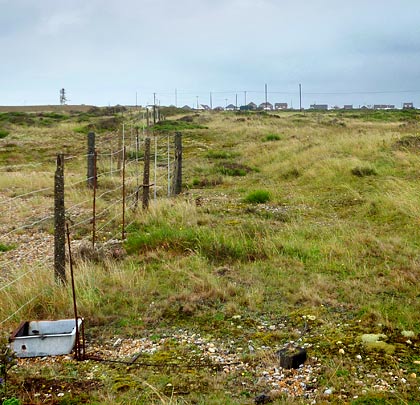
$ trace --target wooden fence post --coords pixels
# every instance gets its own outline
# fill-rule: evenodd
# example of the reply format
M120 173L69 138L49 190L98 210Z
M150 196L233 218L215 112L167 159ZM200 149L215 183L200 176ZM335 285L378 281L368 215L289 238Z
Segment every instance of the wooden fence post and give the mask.
M150 177L150 139L148 136L145 140L144 163L143 182L142 205L143 209L147 209L149 205L149 199Z
M65 261L65 215L64 192L64 155L60 153L57 157L54 190L54 275L57 283L66 284Z
M175 132L175 154L174 171L172 187L172 195L179 195L182 191L182 134L179 132Z
M96 236L96 202L97 182L97 153L95 150L94 155L94 174L93 179L94 177L93 186L93 195L92 214L92 247L95 248Z
M88 143L87 164L87 185L90 189L94 187L95 178L95 161L94 163L95 157L94 158L95 150L95 133L93 132L89 132L88 135Z

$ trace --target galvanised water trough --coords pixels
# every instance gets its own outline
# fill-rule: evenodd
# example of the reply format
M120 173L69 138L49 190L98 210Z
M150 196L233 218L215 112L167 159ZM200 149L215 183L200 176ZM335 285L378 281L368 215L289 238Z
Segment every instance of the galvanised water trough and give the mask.
M17 357L30 357L63 355L71 353L76 342L76 322L74 318L72 319L66 319L51 321L23 321L12 334L10 339L11 347L15 352ZM78 317L78 330L80 331L83 320Z

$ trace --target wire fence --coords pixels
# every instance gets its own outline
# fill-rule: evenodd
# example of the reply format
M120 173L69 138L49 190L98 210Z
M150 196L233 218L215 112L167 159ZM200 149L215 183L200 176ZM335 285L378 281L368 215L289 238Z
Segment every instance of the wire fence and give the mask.
M146 192L152 201L170 197L176 162L174 151L174 135L154 135L152 131L147 131L132 120L124 123L119 130L95 135L94 156L94 187L90 184L89 167L93 158L92 150L79 154L68 154L63 157L64 167L64 184L65 220L75 242L86 241L95 245L97 239L104 243L119 237L123 238L125 228L135 221L136 211L142 208L139 203ZM31 168L34 172L20 180L18 188L21 192L4 190L0 195L0 302L7 302L7 297L3 296L13 293L24 279L33 275L42 268L53 268L55 259L54 255L56 239L56 213L54 209L57 196L57 180L53 172L34 183L33 179L40 164L1 166L0 172L16 171L23 167ZM20 312L38 299L42 294L42 288L39 294L11 307L7 310L1 312L0 325L4 324L18 316ZM150 154L146 159L145 144L148 137L151 143ZM145 170L149 170L150 184L143 184ZM146 162L150 162L150 167L145 167Z

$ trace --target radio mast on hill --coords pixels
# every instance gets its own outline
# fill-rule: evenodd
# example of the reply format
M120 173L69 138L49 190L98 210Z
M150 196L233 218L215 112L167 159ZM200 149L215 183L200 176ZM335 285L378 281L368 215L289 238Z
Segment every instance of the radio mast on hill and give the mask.
M61 105L65 105L67 101L65 89L63 88L61 89L60 90L60 103Z

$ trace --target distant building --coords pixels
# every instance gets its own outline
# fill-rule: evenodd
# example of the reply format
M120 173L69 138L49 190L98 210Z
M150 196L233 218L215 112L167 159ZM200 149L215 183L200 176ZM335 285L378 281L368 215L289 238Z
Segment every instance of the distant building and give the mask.
M251 102L247 104L248 110L257 110L258 106L253 102Z
M353 105L344 105L343 109L346 110L352 110L353 109Z
M262 110L269 111L273 110L273 105L270 103L268 102L264 103L266 102L262 103L261 103L258 108Z
M276 110L283 110L288 109L288 103L275 103L274 108Z
M414 109L414 106L412 102L407 102L409 103L403 103L403 109Z
M208 105L201 104L201 107L202 109L207 111L211 109L210 108Z
M224 108L220 106L215 107L213 110L216 111L224 111Z
M235 105L231 104L230 104L226 106L225 110L230 111L235 111L237 109Z
M309 108L316 110L328 110L328 105L326 104L314 104L309 106L311 107Z
M186 110L190 110L193 108L189 107L191 106L185 105L181 108Z
M379 104L374 104L373 109L380 110L382 110L395 109L395 105Z

